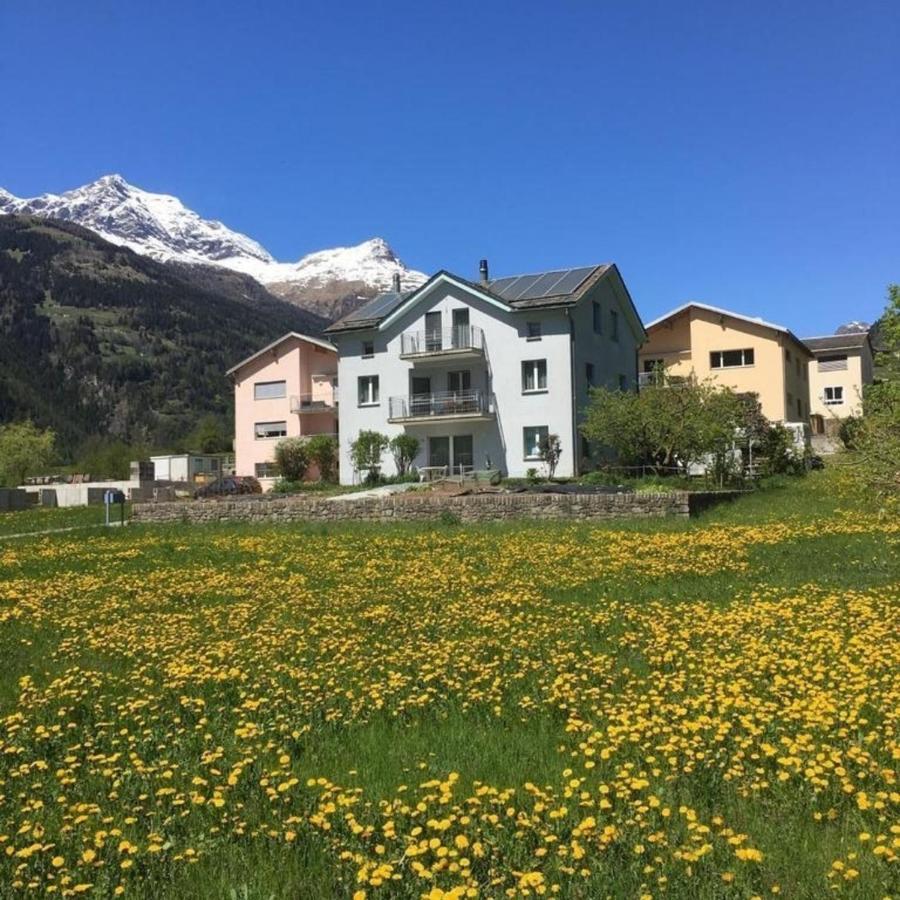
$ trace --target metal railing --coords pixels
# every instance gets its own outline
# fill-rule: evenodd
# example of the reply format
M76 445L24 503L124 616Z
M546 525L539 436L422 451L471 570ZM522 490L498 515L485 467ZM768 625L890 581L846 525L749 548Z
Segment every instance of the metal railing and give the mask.
M335 411L338 406L338 397L336 389L329 393L324 391L314 394L309 393L290 396L290 411L297 414Z
M460 325L447 328L402 333L401 338L401 356L414 356L470 350L480 352L484 351L484 337L482 329L477 326Z
M494 411L494 396L476 388L475 390L455 391L396 397L389 398L389 419L424 419L437 416L461 416L492 415Z

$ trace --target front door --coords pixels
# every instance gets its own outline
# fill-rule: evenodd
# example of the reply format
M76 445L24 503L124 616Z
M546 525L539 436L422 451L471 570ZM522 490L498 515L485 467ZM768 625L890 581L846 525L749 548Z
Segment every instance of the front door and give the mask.
M473 435L458 435L453 437L452 445L453 465L453 472L457 474L462 474L474 468Z
M449 466L450 462L450 438L446 436L436 437L433 436L428 438L429 456L429 466Z

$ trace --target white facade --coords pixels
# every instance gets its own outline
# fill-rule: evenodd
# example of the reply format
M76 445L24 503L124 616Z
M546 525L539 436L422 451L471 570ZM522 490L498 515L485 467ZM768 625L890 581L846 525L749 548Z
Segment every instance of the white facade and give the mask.
M420 446L414 467L445 466L451 471L494 468L518 478L531 469L544 470L534 446L542 434L557 434L563 451L555 474L570 477L582 468L582 443L576 428L587 399L587 366L592 364L594 384L636 389L637 349L645 333L614 266L576 302L544 308L514 308L472 284L443 273L435 277L380 321L367 327L332 331L331 338L339 350L340 467L342 483L351 484L361 479L351 463L350 446L361 430L374 430L391 437L404 431L419 438ZM389 450L383 455L381 471L388 476L397 472ZM599 335L593 329L593 304L598 303L604 328Z

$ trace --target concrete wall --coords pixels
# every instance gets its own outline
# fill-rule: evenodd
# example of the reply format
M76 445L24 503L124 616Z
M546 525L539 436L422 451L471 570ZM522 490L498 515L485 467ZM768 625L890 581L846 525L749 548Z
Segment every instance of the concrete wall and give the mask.
M63 507L85 506L92 502L98 502L102 504L102 492L109 489L123 491L128 498L131 490L140 487L140 481L99 481L80 484L54 484L34 486L23 486L22 490L39 497L51 491L56 493L56 506Z
M288 437L323 433L332 434L337 432L337 415L333 412L299 414L291 411L291 398L314 393L318 399L324 399L328 380L337 376L337 353L294 337L289 337L264 355L252 360L234 374L235 424L235 475L255 476L257 463L273 462L275 447L281 438L259 439L255 437L255 423L285 421ZM255 400L254 385L260 382L285 381L285 397Z
M448 513L457 517L462 522L490 522L526 519L559 519L600 520L639 517L688 516L694 496L685 491L662 494L635 493L629 494L486 494L452 497L430 494L393 496L339 501L291 496L278 496L163 503L140 503L133 506L132 521L145 523L266 522L312 522L345 520L375 522L398 521L433 521ZM730 499L734 494L712 494L718 499Z

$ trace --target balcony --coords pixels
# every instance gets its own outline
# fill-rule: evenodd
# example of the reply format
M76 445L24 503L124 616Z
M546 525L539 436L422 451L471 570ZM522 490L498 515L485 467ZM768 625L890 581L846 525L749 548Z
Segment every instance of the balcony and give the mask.
M401 338L400 358L420 361L431 360L484 358L484 336L481 328L469 325L460 325L448 328L402 333Z
M487 421L495 417L494 395L479 390L434 393L390 398L388 421L394 423L418 423L463 420Z
M337 392L330 387L329 391L322 391L315 393L310 393L291 396L290 401L290 412L300 415L323 413L331 413L336 415L338 410L338 401Z

